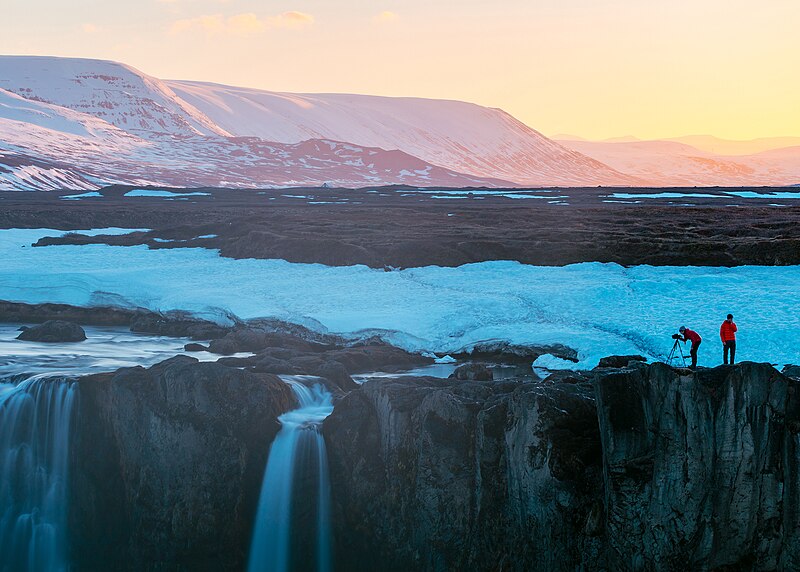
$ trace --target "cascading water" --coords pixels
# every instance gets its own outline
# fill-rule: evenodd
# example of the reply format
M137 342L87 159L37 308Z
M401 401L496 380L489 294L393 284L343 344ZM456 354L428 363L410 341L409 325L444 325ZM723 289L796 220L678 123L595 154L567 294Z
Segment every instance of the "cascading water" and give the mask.
M255 524L249 562L249 572L283 572L302 570L314 570L318 572L329 572L331 568L330 513L330 489L327 458L324 440L319 430L322 422L333 411L332 396L320 383L309 388L294 377L283 378L292 388L297 397L300 407L279 417L282 427L272 444L263 481Z
M0 572L59 572L68 570L66 508L69 439L72 420L72 413L77 391L76 384L61 377L37 375L15 385L0 384Z

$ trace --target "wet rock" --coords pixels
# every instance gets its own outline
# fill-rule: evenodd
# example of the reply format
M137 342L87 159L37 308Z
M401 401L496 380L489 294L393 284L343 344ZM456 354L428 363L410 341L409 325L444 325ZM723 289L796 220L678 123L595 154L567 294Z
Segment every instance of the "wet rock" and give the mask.
M493 373L486 365L478 363L470 363L459 366L449 377L457 380L480 381L493 381Z
M478 344L464 351L450 354L461 360L474 359L497 363L532 363L542 355L549 354L568 361L577 362L577 351L561 344L543 345L532 345L522 346L503 341L492 341Z
M379 371L392 372L416 368L434 363L434 359L420 354L411 353L396 347L386 344L358 346L334 349L327 352L326 357L331 360L336 361L344 365L350 374Z
M184 350L187 352L204 352L209 351L207 347L201 344L197 343L189 343L184 346Z
M62 304L30 304L0 301L0 322L29 323L40 323L52 320L68 321L88 325L111 326L129 324L133 311L124 309L107 307L79 307Z
M358 387L350 375L374 371L401 371L433 363L433 359L382 343L361 344L343 347L306 340L290 334L281 334L251 329L233 331L223 339L210 342L210 350L227 355L245 351L256 351L257 355L246 357L226 357L219 360L223 364L234 367L249 367L253 372L287 375L309 375L322 377L332 382L331 389L336 394L349 391Z
M585 383L591 383L593 380L593 376L591 372L587 372L571 370L558 370L560 371L555 371L546 376L543 381L547 383L564 383L568 384Z
M194 318L187 314L179 312L168 313L163 315L147 312L135 314L130 321L130 331L132 332L174 337L186 337L196 340L216 339L225 336L232 328L221 326L213 322Z
M17 337L18 340L53 343L64 342L80 342L87 339L84 329L80 326L71 322L56 320L50 320L41 324L26 328Z
M600 359L598 366L598 368L622 368L627 367L630 362L647 362L647 358L645 356L637 355L612 355Z
M81 379L71 455L70 523L73 557L78 570L244 570L252 526L269 447L280 426L276 417L297 405L292 390L275 376L252 373L214 363L201 363L187 356L176 357L148 369L137 367Z
M220 339L212 340L208 347L210 352L225 355L243 352L258 352L267 348L276 348L291 349L304 352L314 352L325 351L330 346L309 341L295 335L271 332L253 328L239 328L228 333Z

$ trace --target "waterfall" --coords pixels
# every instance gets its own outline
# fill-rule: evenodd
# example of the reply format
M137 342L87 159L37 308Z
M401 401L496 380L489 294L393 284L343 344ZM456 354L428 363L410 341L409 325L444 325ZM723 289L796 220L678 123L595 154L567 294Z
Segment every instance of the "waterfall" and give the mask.
M283 572L302 570L313 570L317 572L329 572L331 567L330 512L330 492L327 457L324 440L319 430L322 422L333 410L332 395L319 383L310 388L297 381L298 376L283 378L289 384L297 396L300 407L279 417L282 427L271 447L264 476L256 518L248 568L249 572Z
M0 572L59 572L68 570L66 507L69 440L73 407L77 390L75 383L56 377L39 375L29 378L16 386L0 385Z

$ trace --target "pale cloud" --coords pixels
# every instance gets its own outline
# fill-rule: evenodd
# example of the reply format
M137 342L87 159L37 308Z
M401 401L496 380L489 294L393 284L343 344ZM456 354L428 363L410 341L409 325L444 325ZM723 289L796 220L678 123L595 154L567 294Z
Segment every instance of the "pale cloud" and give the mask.
M274 27L293 29L299 29L313 24L315 18L311 15L306 13L295 11L288 11L281 14L266 19L267 22Z
M196 2L200 0L155 0L156 3L165 4L188 4ZM214 0L214 2L221 4L228 3L232 0Z
M374 21L378 23L386 23L395 21L400 17L397 13L390 11L384 11L374 16Z
M314 19L312 15L300 12L291 11L272 16L260 17L253 13L244 13L227 16L222 14L204 15L192 18L183 19L173 22L169 29L171 34L179 34L192 31L200 31L215 35L226 35L245 36L259 34L270 28L299 29L312 25Z
M82 31L87 34L93 34L98 33L99 29L95 24L89 23L84 23L81 27Z

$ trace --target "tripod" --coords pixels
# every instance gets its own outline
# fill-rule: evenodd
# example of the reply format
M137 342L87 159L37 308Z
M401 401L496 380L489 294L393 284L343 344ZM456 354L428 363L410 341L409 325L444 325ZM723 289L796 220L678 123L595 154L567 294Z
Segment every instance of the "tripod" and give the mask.
M686 358L682 350L680 343L681 340L676 338L667 359L667 364L672 365L673 360L677 360L679 355L683 363L683 367L686 368Z

